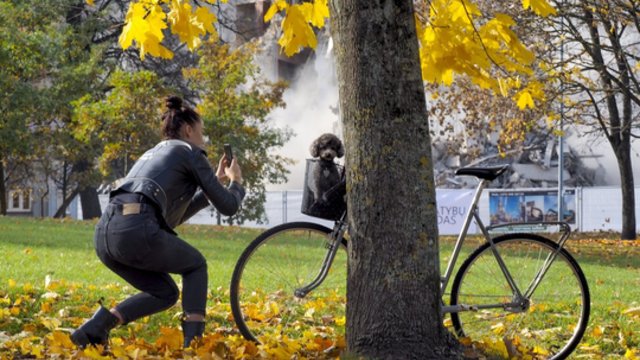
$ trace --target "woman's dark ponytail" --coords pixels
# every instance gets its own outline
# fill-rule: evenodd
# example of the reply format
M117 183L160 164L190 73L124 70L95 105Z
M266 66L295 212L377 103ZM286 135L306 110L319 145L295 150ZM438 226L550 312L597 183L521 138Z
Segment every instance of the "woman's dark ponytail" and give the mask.
M162 117L163 122L162 131L163 136L167 139L179 139L181 134L180 133L182 127L185 123L192 126L197 122L201 121L199 115L191 108L183 104L183 100L177 96L170 96L166 98L165 103L167 110Z

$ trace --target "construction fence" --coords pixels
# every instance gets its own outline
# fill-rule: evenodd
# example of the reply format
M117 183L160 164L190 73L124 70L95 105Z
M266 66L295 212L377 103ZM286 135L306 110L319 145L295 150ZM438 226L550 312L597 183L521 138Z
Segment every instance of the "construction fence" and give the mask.
M485 189L478 206L480 216L485 225L494 225L515 222L557 221L558 217L558 204L557 189L530 188L532 189ZM574 231L621 231L622 201L620 188L615 187L579 187L564 190L564 221L568 222ZM267 228L288 222L307 221L323 224L330 227L332 222L307 216L300 212L302 201L302 191L292 190L288 191L271 191L266 193L265 207L267 220L263 223L246 223L242 226ZM474 193L474 189L436 189L439 233L445 235L458 234L460 230ZM201 211L189 220L189 224L217 224L218 215L211 206ZM640 188L636 188L636 214L640 214ZM106 206L107 200L106 195L100 195L101 206ZM473 223L468 232L473 234L478 231Z

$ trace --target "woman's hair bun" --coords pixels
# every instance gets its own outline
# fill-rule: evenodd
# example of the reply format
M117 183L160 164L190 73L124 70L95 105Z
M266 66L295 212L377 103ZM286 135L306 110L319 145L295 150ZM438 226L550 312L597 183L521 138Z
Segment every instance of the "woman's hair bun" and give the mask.
M166 107L171 110L171 109L176 110L181 110L183 101L180 97L176 96L171 96L166 99Z

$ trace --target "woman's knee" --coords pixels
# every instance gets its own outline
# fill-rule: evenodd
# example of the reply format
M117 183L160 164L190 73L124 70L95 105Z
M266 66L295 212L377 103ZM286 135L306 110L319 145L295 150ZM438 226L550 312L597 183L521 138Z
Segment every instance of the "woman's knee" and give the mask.
M208 266L207 263L206 259L202 255L194 262L193 266L191 266L189 270L182 274L184 275L196 273L207 273Z
M180 291L177 286L178 285L173 284L173 285L165 298L169 306L171 306L177 303L179 299L180 295Z
M178 302L180 295L180 291L175 283L170 283L160 291L155 292L150 294L164 303L167 308L172 306Z

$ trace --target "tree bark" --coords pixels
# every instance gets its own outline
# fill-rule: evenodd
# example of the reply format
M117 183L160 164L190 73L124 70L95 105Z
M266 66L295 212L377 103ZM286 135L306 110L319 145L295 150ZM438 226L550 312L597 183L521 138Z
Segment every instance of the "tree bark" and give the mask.
M84 220L96 218L100 217L102 213L100 207L99 200L96 188L92 186L88 186L80 191L80 196L83 215Z
M7 195L5 183L5 178L4 165L2 157L0 155L0 215L6 215L7 213Z
M602 25L608 30L613 24L602 18L596 19L590 6L581 3L584 17L584 22L588 28L592 44L587 50L599 75L608 117L599 116L599 122L615 154L620 173L622 201L622 221L621 240L636 240L635 194L633 174L630 150L632 145L630 140L633 120L633 114L631 101L630 82L631 74L621 47L617 31L613 33L606 31L610 38L610 42L615 50L612 55L606 51L607 46L602 43L603 36L601 32ZM610 72L604 54L616 56L618 70L615 76ZM598 21L605 21L604 25ZM606 119L610 123L607 127ZM597 108L597 103L593 105Z
M440 280L435 192L430 139L414 18L412 0L331 0L331 29L335 47L346 152L349 230L350 242L347 293L347 350L355 355L379 359L438 359L459 357L457 343L443 326L440 308Z
M76 197L80 190L76 189L72 191L71 195L67 197L63 197L63 202L58 208L56 212L53 217L56 218L64 218L65 216L67 207L68 207L72 200ZM54 195L51 196L55 196L55 193Z
M621 240L636 240L635 198L634 181L630 149L630 144L621 144L615 151L616 156L621 178L622 210L622 221Z

